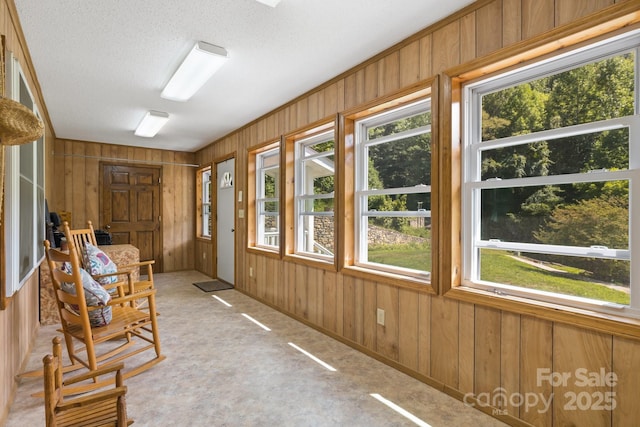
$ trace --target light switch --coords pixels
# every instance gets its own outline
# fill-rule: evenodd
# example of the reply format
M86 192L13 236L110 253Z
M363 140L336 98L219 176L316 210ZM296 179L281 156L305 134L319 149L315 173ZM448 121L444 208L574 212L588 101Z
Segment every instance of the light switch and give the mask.
M239 209L238 212L238 218L244 218L244 211L243 209Z

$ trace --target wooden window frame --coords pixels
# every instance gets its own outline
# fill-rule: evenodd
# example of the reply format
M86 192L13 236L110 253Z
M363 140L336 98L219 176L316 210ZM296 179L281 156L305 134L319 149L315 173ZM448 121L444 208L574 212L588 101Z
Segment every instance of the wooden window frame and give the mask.
M440 188L441 193L438 199L443 219L448 219L439 225L442 238L438 240L440 254L437 279L440 291L445 297L553 321L584 327L592 330L636 339L640 337L640 320L623 316L618 316L546 302L535 301L515 296L500 295L482 290L461 286L462 272L461 211L461 133L462 85L467 82L500 73L554 56L569 49L573 49L640 28L640 16L635 5L628 3L620 7L595 14L501 50L489 55L447 70L440 75L439 89L440 93L439 101L441 106L440 127L442 131L439 159L440 174L445 177Z
M211 230L209 235L204 235L204 206L203 195L204 189L203 176L205 172L209 172L210 181L208 182L212 183L213 175L211 163L210 164L200 168L196 172L196 216L197 238L204 240L211 241L213 237L213 230ZM209 205L209 218L212 214L213 200L210 200ZM213 186L210 191L209 197L212 198L213 194Z
M439 263L438 258L438 242L440 214L439 213L438 190L439 180L437 176L439 158L437 142L440 128L438 113L440 106L438 99L438 76L417 83L400 91L378 99L358 108L345 112L339 116L339 138L345 172L341 177L342 184L341 205L338 211L338 234L343 240L339 241L343 254L338 259L340 269L347 275L363 279L432 294L438 293L436 276ZM432 270L429 280L389 271L378 270L356 265L356 227L355 208L356 186L356 122L362 118L410 104L427 97L431 98L432 128L432 180L431 184L432 192Z
M281 140L276 140L264 143L254 147L249 148L247 157L248 161L247 170L247 241L246 245L249 252L254 252L276 258L281 258L283 249L283 216L282 212L283 206L283 159L283 152ZM264 153L275 149L279 149L279 226L279 247L270 247L263 245L259 245L257 221L258 197L257 174L259 173L258 162L258 157Z
M333 270L337 270L337 255L338 239L337 228L338 208L340 204L339 176L342 170L338 146L340 145L337 135L336 118L313 123L307 127L298 130L284 136L283 178L284 190L283 220L286 225L284 229L284 257L293 262L303 263ZM298 159L296 159L296 146L300 141L332 131L334 132L334 157L335 161L334 184L334 220L334 235L335 241L333 257L321 256L314 256L313 254L297 250L296 243L298 236L298 213L296 209L297 197L295 183L301 178L299 170Z
M45 185L45 135L30 143L5 148L4 168L6 165L4 185L4 210L3 215L6 220L2 225L2 240L3 248L0 252L1 270L2 271L0 309L6 309L12 298L37 271L44 257L44 247L42 242L46 236L45 222L49 219L44 219L46 198ZM10 90L8 96L29 108L39 117L40 113L26 76L17 58L11 52L7 62L7 83ZM27 183L32 192L29 202L32 214L30 225L20 211L21 205L25 201L23 192L23 183ZM27 270L22 270L23 244L30 255ZM31 231L31 242L26 241L21 233L27 229ZM31 169L23 172L22 167L26 164L22 156L31 162Z

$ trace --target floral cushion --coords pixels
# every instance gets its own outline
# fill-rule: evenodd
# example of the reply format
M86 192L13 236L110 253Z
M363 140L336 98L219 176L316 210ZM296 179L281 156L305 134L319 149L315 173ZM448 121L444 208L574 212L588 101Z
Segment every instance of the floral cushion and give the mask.
M117 272L117 265L111 260L107 254L97 247L87 242L83 250L84 262L85 267L92 276ZM103 277L96 279L100 284L105 285L111 284L117 282L118 279L116 275L112 276Z
M86 304L91 307L102 306L102 309L89 310L89 319L91 326L97 327L106 325L110 323L112 318L112 307L105 305L111 300L111 296L98 282L97 283L85 269L80 269ZM75 284L65 282L61 284L62 290L76 296ZM68 273L71 274L71 267L68 263L64 263L63 270ZM79 307L71 307L76 311Z

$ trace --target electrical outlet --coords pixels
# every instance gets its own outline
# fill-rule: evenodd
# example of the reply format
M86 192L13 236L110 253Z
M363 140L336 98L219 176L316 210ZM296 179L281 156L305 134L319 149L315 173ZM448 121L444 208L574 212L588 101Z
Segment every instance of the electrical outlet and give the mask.
M252 277L253 277L253 267L250 267L249 270L249 276Z
M377 323L380 325L384 326L385 322L385 311L382 309L378 308L377 311Z
M206 259L206 252L203 252L202 254L202 258L205 259Z

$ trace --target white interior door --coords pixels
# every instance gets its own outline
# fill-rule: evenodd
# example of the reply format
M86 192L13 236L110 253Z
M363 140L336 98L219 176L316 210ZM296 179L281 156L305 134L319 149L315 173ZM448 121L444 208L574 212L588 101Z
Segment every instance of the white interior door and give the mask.
M235 192L234 188L235 180L235 159L232 158L216 164L216 175L217 187L216 191L217 221L217 252L217 278L222 281L226 282L233 285L235 277Z

